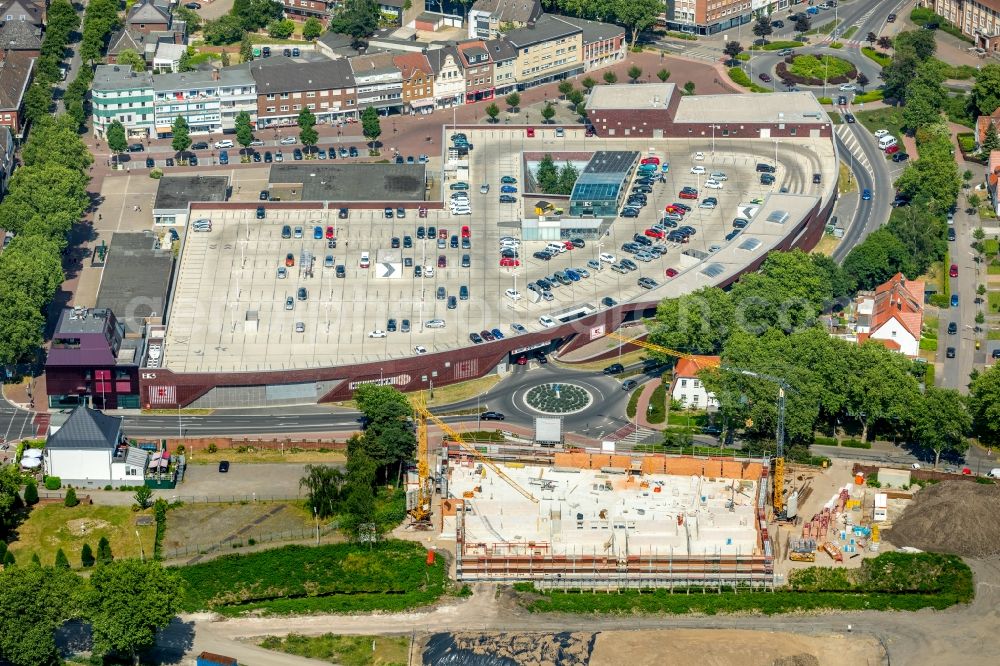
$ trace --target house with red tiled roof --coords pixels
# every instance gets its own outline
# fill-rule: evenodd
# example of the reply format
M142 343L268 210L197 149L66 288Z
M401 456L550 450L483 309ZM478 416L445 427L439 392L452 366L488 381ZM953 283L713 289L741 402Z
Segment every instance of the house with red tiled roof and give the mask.
M402 88L405 110L411 113L430 113L435 107L434 92L434 71L426 54L419 52L411 52L393 56L393 61L399 69L402 76Z
M680 359L675 367L670 388L670 393L672 400L678 401L687 408L700 409L718 408L719 404L715 395L707 390L698 374L708 368L718 367L720 362L720 356L692 356Z
M997 186L1000 181L1000 150L990 152L986 173L986 178L987 190L989 194L995 214L1000 215L1000 187Z
M924 282L915 280L908 280L902 273L898 273L871 292L860 292L855 301L856 331L857 341L860 345L869 340L877 341L890 349L915 358L918 354L922 326Z
M976 122L976 146L981 146L985 138L986 132L989 125L992 124L996 126L999 131L1000 129L1000 107L991 114L979 116Z

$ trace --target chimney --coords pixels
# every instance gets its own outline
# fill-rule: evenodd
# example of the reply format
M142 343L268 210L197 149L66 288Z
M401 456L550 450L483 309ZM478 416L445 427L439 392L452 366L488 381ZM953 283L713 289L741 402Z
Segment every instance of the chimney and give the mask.
M213 68L212 71L212 79L216 81L220 80L220 74L218 68Z

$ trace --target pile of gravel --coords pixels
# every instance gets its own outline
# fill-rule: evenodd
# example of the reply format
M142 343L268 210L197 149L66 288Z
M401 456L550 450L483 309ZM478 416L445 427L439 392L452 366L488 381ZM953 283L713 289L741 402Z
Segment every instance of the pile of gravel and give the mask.
M1000 485L953 481L940 483L921 489L893 526L884 533L884 538L898 548L908 546L931 552L951 553L976 559L1000 558L1000 521L995 520L1000 513Z

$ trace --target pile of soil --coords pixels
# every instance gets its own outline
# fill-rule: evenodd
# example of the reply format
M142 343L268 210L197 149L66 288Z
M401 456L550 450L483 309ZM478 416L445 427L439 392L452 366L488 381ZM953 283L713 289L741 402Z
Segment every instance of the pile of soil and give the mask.
M950 553L977 559L1000 558L1000 523L994 519L1000 514L1000 485L968 482L943 482L919 490L912 502L884 535L885 539L897 547L909 546L932 552Z
M515 633L441 633L431 636L424 651L422 661L425 666L566 666L572 665L583 666L589 663L596 634L583 632L565 632L554 634Z

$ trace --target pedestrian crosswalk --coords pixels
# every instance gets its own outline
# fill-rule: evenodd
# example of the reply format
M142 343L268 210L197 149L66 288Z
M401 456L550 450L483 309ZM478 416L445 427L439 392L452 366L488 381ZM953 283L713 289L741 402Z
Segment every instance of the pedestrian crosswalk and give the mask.
M841 142L850 154L849 158L852 162L856 162L862 166L866 171L874 177L873 169L864 152L857 138L848 124L842 124L836 126L835 130ZM849 157L845 155L841 157Z
M669 53L680 56L714 62L719 60L723 55L721 49L713 48L707 45L693 44L680 44L673 42L661 42L660 45Z
M619 447L629 449L640 443L654 443L659 440L660 434L658 431L641 426L630 424L629 425L617 431L608 437L610 439L616 441Z

